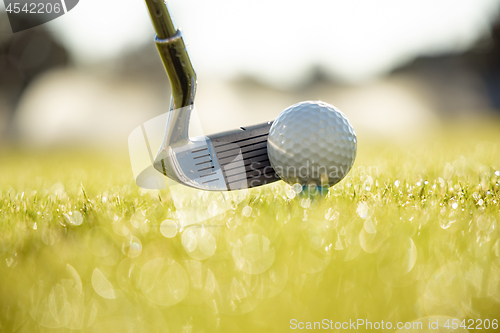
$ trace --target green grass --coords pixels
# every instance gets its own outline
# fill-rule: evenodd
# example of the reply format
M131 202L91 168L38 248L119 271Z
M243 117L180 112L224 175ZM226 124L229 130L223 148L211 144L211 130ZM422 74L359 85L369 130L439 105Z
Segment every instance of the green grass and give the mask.
M134 185L127 157L93 152L3 150L0 165L0 332L58 332L80 330L87 332L224 332L289 331L291 318L304 322L330 320L341 322L360 319L397 323L421 320L425 328L429 318L439 316L441 326L449 319L500 319L500 243L498 230L500 221L500 140L498 123L476 127L455 127L436 135L427 135L419 141L370 143L360 136L358 159L350 175L322 198L297 195L283 182L251 190L243 201L219 215L215 214L221 203L210 197L186 198L183 205L215 216L195 226L174 207L169 191L143 191Z

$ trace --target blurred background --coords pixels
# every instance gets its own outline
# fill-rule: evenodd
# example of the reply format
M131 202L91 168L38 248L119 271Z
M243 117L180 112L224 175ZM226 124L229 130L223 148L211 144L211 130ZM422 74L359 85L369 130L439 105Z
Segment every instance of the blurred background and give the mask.
M323 100L340 108L350 119L360 139L371 137L403 140L416 138L449 123L500 117L500 0L431 0L408 1L386 0L313 0L309 1L279 0L232 1L228 0L170 0L169 5L177 26L183 30L198 77L197 109L206 134L274 119L284 108L303 100ZM110 147L126 152L128 134L142 123L168 110L170 94L169 83L153 42L154 33L145 4L140 0L85 0L63 17L36 28L13 34L2 3L0 7L0 140L3 145L50 147L65 145L80 145Z
M302 100L322 100L341 108L354 126L359 141L357 163L348 177L325 196L310 199L280 182L250 191L245 199L221 215L224 206L246 196L243 190L229 195L186 192L174 208L172 191L146 191L134 185L128 154L128 136L137 126L169 110L170 85L153 42L154 33L144 0L84 0L64 16L41 26L13 34L2 1L0 5L0 332L95 332L207 332L279 332L292 317L308 321L323 318L346 321L358 318L388 322L452 318L498 319L500 311L500 243L497 218L500 198L500 0L169 0L170 9L178 27L183 30L198 76L197 111L206 134L273 120L285 108ZM205 224L186 226L207 213L215 217Z

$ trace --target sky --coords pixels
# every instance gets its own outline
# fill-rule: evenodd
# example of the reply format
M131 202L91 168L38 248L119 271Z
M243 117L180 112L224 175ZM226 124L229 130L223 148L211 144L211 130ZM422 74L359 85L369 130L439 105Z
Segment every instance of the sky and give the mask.
M288 0L169 0L169 8L178 27L182 29L194 64L199 76L229 78L244 74L277 86L292 86L306 78L312 66L320 66L333 77L348 82L357 82L369 80L421 54L436 54L463 50L488 33L489 24L499 12L500 0ZM64 16L48 24L48 28L69 47L79 63L85 65L114 57L132 48L140 48L152 41L154 33L144 0L81 0L77 7Z

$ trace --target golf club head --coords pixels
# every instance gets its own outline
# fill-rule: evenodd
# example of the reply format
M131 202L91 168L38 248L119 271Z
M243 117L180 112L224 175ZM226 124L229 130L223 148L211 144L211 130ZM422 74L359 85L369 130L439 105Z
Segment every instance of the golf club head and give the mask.
M205 136L193 138L180 145L168 145L165 140L154 161L154 168L166 176L182 184L199 189L215 191L227 191L245 189L265 185L280 179L271 166L267 153L267 138L272 121L261 124L226 132Z
M162 173L169 178L181 184L195 188L206 190L223 191L228 190L215 154L213 146L208 138L203 136L193 138L181 146L173 146L167 145L161 148L157 155L153 164L155 169Z

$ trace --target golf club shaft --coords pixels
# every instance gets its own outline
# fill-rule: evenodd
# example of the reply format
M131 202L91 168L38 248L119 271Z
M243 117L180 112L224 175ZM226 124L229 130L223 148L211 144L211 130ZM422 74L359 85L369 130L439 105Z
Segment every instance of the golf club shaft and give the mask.
M167 7L163 0L146 0L146 4L148 8L152 21L154 27L158 38L161 39L165 39L173 37L177 32L177 30L174 24Z
M166 3L161 0L145 0L156 32L156 45L170 81L172 92L171 110L179 109L193 104L196 91L196 74L188 54L181 32L175 26L172 20Z

